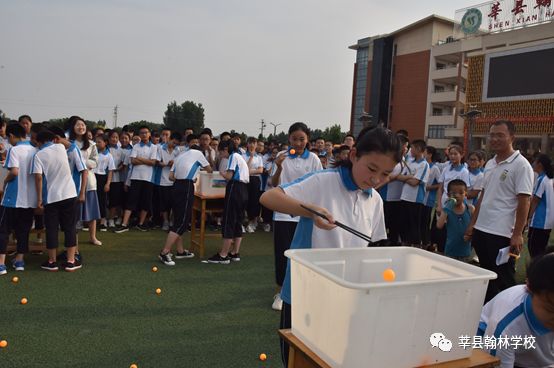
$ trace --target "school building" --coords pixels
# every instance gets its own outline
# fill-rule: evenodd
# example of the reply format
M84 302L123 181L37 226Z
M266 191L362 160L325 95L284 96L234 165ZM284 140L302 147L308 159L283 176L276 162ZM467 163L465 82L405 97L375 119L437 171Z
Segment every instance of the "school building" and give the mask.
M457 10L455 20L432 15L392 33L362 39L349 48L357 51L354 73L351 118L351 131L357 133L364 125L359 119L364 112L371 114L374 122L379 122L395 131L402 129L407 130L411 139L423 138L431 145L444 149L452 140L462 140L472 148L485 148L489 124L499 118L508 118L516 124L518 139L515 146L530 154L539 151L552 152L554 148L554 46L554 4L527 0L522 5L528 5L517 14L512 1L497 0L473 7Z

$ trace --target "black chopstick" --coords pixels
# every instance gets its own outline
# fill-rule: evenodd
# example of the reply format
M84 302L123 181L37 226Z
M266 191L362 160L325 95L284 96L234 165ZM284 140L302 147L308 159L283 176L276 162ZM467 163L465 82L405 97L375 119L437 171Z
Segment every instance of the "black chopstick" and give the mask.
M371 242L371 237L368 236L344 224L340 222L335 220L334 223L337 226L357 236L366 241ZM329 220L326 215L325 215L306 206L301 204L300 206L310 212L328 221L330 221Z

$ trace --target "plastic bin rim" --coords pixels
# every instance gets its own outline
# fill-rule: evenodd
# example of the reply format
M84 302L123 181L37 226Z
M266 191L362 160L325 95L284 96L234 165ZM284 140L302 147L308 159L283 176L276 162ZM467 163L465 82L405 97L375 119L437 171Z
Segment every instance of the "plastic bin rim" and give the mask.
M427 251L410 247L379 247L379 249L394 249L396 250L405 249L415 253L425 254L430 257L434 258L441 257L448 263L452 263L456 262L462 264L454 266L463 269L477 271L481 273L480 275L470 276L464 276L454 279L433 279L417 281L374 282L368 283L355 283L346 281L319 267L299 257L298 254L306 253L315 251L322 252L336 251L337 249L341 249L349 251L360 252L369 249L376 249L374 248L341 248L301 249L287 250L284 255L292 261L295 261L312 270L317 272L326 278L344 287L351 289L365 290L369 289L397 287L419 285L460 282L497 279L497 273L472 265L467 264L451 259L447 257L431 253Z

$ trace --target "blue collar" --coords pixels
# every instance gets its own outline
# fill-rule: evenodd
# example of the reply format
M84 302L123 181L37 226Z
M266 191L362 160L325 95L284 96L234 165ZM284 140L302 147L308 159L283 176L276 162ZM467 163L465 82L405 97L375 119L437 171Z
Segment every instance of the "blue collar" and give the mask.
M465 166L461 163L455 166L451 163L450 166L450 171L454 170L460 172L464 167Z
M128 144L128 145L124 147L122 146L121 148L129 150L132 150L133 146L130 144Z
M343 184L346 188L346 189L350 191L354 191L361 190L355 183L352 177L352 173L350 169L341 165L338 169ZM368 195L368 196L372 196L372 188L367 189L362 191Z
M538 319L534 313L532 307L532 294L527 294L525 298L523 307L524 315L529 325L534 332L538 336L543 335L552 332L544 326Z
M139 145L140 145L140 147L146 146L150 147L152 144L152 142L150 141L147 143L146 144L141 141Z
M105 155L106 155L110 153L109 148L106 147L102 152L99 153Z
M116 145L108 145L108 148L113 148L115 149L120 148Z
M482 172L482 168L479 168L475 169L469 169L469 172L474 175L477 175L481 173Z
M251 155L250 151L246 151L245 154L247 157L250 157ZM257 155L256 151L253 156L256 157Z
M413 162L420 163L424 161L425 161L427 160L423 157L422 156L419 160L415 160L415 158L413 158Z
M25 145L29 145L33 146L32 145L30 141L26 141L26 140L24 141L20 141L16 143L16 146Z
M53 142L49 141L50 142L46 142L41 148L40 146L40 150L42 150L51 146L54 144Z
M298 157L303 159L307 159L309 156L310 152L305 148L301 156L295 153L296 154L291 154L290 151L291 149L288 150L288 156L293 159L298 158Z

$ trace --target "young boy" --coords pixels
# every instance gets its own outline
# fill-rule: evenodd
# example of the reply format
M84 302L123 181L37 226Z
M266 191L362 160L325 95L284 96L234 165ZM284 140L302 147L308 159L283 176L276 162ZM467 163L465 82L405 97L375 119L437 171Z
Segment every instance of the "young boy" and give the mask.
M423 212L425 193L425 187L428 181L429 175L429 165L423 155L426 145L423 140L415 140L412 142L411 153L413 160L408 160L402 174L396 178L403 183L402 192L400 197L403 209L404 221L404 236L401 235L402 241L417 246L421 244L422 237L421 234L421 216Z
M500 336L509 343L495 349L487 349L491 355L498 357L501 361L500 367L504 368L513 367L554 367L554 254L548 253L534 259L527 270L527 280L526 285L516 285L501 292L483 307L477 334L485 337L494 338L498 341Z
M160 177L157 183L159 186L159 206L163 220L162 230L169 231L169 217L173 200L172 190L174 183L170 178L170 170L173 165L175 160L179 153L177 148L181 138L181 134L177 132L170 133L170 135L166 143L160 145L158 151L160 159L159 165L161 169Z
M211 166L198 146L192 146L189 150L179 155L174 161L170 170L168 179L175 183L172 187L167 187L171 190L171 197L173 205L174 223L167 237L165 245L158 257L160 261L166 265L171 266L175 265L170 252L173 245L177 245L176 259L190 258L194 257L194 254L184 249L182 235L186 230L190 222L194 197L194 182L201 167L208 172L212 172Z
M158 152L156 146L150 142L150 130L146 125L139 128L140 143L134 145L130 157L130 161L133 166L130 176L131 182L126 207L121 225L117 226L114 231L116 233L122 233L129 230L128 225L132 211L140 209L139 222L137 229L141 231L148 231L148 228L144 224L148 213L151 209L152 202L153 188L152 178L153 176L153 168L159 160Z
M24 255L28 252L29 234L32 226L37 197L34 181L31 171L31 165L36 149L26 139L25 130L18 124L12 124L6 128L7 138L11 147L8 152L4 167L9 170L8 174L3 183L0 192L4 192L0 208L0 275L7 273L5 259L7 244L9 239L10 231L14 228L17 241L17 253L13 265L16 271L24 271Z
M249 222L246 228L246 232L250 233L254 233L258 224L258 218L260 214L260 206L259 202L261 186L261 175L263 171L263 161L261 156L256 152L257 144L257 140L254 136L247 139L247 150L243 157L247 163L249 171L247 213Z
M471 246L469 241L464 240L464 234L469 224L475 207L467 203L467 185L463 180L457 179L450 181L447 188L450 201L443 207L443 211L437 221L437 228L442 229L446 224L446 235L447 233L445 248L444 252L446 256L465 262L469 262L471 258Z
M222 224L223 245L220 251L206 261L207 263L228 264L232 261L240 261L240 257L239 252L242 239L242 221L244 217L244 213L247 200L247 187L249 180L249 170L246 162L240 153L233 140L220 142L219 148L220 157L228 158L227 171L222 174L227 181L224 204L224 208Z
M44 208L44 215L46 230L46 241L48 252L48 261L44 262L41 267L49 271L58 271L58 265L56 261L56 252L58 245L58 231L60 227L64 233L65 246L67 250L67 261L61 266L67 271L74 271L82 267L80 262L75 259L76 233L76 208L77 194L73 180L65 147L61 144L54 144L55 135L49 131L41 131L37 136L37 142L40 150L34 155L32 166L32 172L35 176L35 182L37 194L37 208Z

